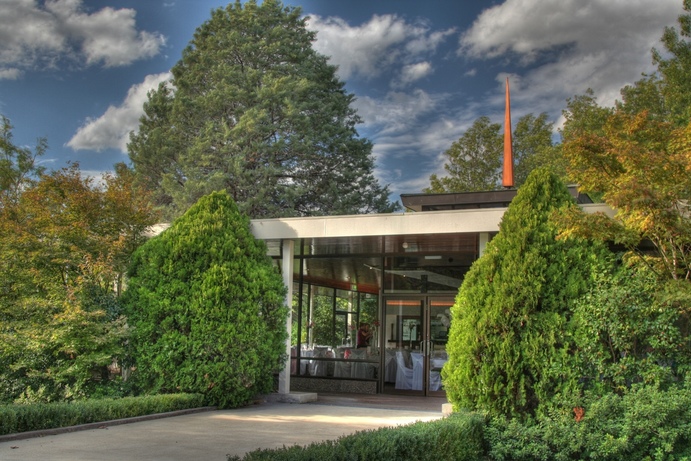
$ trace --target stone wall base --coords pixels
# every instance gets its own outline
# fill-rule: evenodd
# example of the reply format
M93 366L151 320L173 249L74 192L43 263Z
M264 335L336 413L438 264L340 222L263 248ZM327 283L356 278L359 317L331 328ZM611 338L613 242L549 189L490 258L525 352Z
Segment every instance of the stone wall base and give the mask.
M373 381L343 380L339 379L307 378L305 377L291 376L290 381L290 386L291 392L295 391L304 392L320 392L343 393L370 394L377 394L377 383Z

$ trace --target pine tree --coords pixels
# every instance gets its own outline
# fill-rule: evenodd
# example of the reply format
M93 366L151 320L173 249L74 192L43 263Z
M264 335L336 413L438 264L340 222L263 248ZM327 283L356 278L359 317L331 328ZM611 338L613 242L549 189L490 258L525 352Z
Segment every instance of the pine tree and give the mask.
M150 94L138 133L131 137L129 152L135 170L143 182L157 191L159 205L167 207L170 215L180 215L200 197L216 190L227 190L242 211L253 217L300 216L391 211L396 206L388 201L388 187L381 187L373 174L374 166L371 142L358 136L355 126L362 121L351 106L355 96L346 92L327 59L312 48L316 33L307 30L299 8L285 7L277 0L265 0L260 5L251 0L243 4L239 1L212 12L211 18L199 27L181 59L172 70L172 86L163 85Z

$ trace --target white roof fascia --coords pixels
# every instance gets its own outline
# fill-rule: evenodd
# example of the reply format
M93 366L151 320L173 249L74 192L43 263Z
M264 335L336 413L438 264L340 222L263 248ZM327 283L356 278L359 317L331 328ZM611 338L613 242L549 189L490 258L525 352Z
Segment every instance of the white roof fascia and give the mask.
M250 227L252 233L256 238L264 240L285 239L402 235L498 232L499 224L506 208L486 208L482 209L434 211L411 213L373 214L333 216L262 219L251 220ZM603 212L611 217L615 214L607 205L597 204L580 205L588 213Z

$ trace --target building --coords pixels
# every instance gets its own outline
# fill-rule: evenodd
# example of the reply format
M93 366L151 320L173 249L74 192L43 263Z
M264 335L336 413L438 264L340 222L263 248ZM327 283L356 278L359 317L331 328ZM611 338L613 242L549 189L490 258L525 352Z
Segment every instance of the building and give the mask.
M501 219L516 189L460 194L415 194L402 196L403 204L413 212L391 214L265 219L251 220L251 230L254 236L266 242L270 256L280 265L293 307L293 314L287 326L293 339L286 349L292 357L280 377L281 391L329 391L333 392L443 394L439 372L446 359L446 341L450 319L448 311L470 266L483 252L486 245L498 231ZM605 205L589 203L589 199L578 195L575 186L569 190L586 212L613 212ZM356 330L362 322L369 323L373 334L367 347L356 347Z
M280 265L293 313L285 325L291 336L286 345L288 360L279 378L279 392L302 391L326 391L372 393L411 393L423 395L444 395L439 373L447 358L446 345L451 318L449 312L466 273L498 230L504 212L517 192L513 182L513 163L508 78L507 80L502 190L466 193L438 194L408 194L400 196L408 212L395 214L266 219L251 220L251 230L255 237L268 243L269 254ZM606 205L593 205L587 196L579 196L576 187L569 187L571 194L586 212L613 213ZM363 334L357 332L362 324L373 333L366 344L360 344Z

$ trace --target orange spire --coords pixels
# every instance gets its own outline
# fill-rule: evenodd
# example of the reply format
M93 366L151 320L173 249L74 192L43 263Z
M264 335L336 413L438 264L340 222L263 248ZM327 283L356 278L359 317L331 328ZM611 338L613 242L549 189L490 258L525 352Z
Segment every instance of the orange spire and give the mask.
M504 188L510 188L514 186L513 169L513 158L512 139L511 126L510 103L509 81L507 76L506 81L506 91L505 112L504 135L503 173L502 184Z

